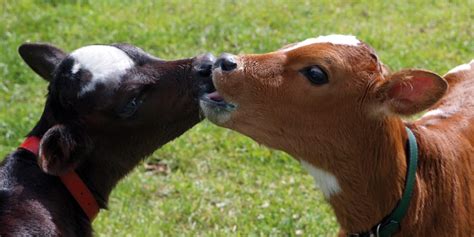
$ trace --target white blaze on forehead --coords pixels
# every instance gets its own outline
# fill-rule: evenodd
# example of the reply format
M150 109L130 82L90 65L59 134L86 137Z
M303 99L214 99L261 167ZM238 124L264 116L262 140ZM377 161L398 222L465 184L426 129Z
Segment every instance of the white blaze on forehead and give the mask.
M74 74L78 72L80 70L81 64L77 62L75 62L74 66L73 64L72 73Z
M463 64L458 66L454 68L447 72L449 73L446 74L455 73L456 73L460 71L466 71L471 70L471 64L474 64L474 60L471 61L471 62L467 64Z
M337 179L333 174L327 171L318 168L303 160L300 161L302 165L313 177L317 186L318 186L323 193L326 198L328 199L332 196L341 192L341 189Z
M357 46L361 43L355 36L349 35L338 35L334 35L320 36L316 38L310 38L296 44L288 48L283 49L284 52L290 51L295 49L309 45L320 43L329 43L337 45Z
M81 69L89 70L92 75L91 81L83 87L79 93L81 95L87 92L94 90L97 83L106 81L107 80L119 80L120 78L126 71L134 66L133 60L124 52L116 47L103 45L94 45L81 48L74 51L69 55L75 59L75 63L72 69L72 73L76 73Z

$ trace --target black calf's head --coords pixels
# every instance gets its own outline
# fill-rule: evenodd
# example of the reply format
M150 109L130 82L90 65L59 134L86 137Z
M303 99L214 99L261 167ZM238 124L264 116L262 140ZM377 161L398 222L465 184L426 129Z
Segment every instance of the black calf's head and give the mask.
M202 55L194 58L171 61L160 60L131 45L120 44L116 45L93 45L80 48L68 54L53 46L45 44L24 44L18 50L23 59L36 73L49 82L49 92L44 112L41 120L31 134L42 137L40 148L40 166L48 173L59 174L76 168L91 153L100 151L115 154L133 154L137 156L144 156L181 134L200 121L198 102L197 98L206 80L210 80L211 66L214 60L212 55Z

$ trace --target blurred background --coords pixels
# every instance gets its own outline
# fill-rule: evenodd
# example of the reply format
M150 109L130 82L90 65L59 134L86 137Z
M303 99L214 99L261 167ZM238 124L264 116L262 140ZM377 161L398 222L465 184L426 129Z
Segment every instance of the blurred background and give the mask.
M325 34L352 34L374 47L383 62L394 70L405 68L425 68L442 75L455 66L474 59L474 0L454 1L350 1L329 0L313 1L272 1L268 0L250 1L191 1L187 0L141 1L106 0L102 1L32 0L0 0L0 158L14 150L38 120L44 105L47 84L30 70L17 54L17 47L24 42L49 42L68 51L90 44L131 43L156 56L166 59L190 57L207 51L218 55L222 52L241 53L262 53L275 50L286 44ZM335 236L338 227L332 212L309 175L289 155L267 149L234 132L222 129L204 121L179 138L154 153L121 182L111 195L109 210L102 211L94 223L96 236Z

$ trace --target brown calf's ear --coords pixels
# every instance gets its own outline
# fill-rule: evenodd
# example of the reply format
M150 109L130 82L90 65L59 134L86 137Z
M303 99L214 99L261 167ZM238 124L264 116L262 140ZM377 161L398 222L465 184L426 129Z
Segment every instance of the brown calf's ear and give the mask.
M49 174L56 175L60 175L73 170L84 160L84 158L91 149L92 144L88 138L81 129L63 125L55 125L45 133L41 141L38 162L43 171Z
M52 80L54 70L59 64L67 55L60 49L48 44L30 43L25 43L20 46L18 50L19 54L29 67L44 79L48 81Z
M440 76L430 71L409 69L410 70L403 70L390 75L388 80L377 90L385 105L390 112L400 115L412 115L423 111L434 105L437 101L443 97L448 87L447 82Z

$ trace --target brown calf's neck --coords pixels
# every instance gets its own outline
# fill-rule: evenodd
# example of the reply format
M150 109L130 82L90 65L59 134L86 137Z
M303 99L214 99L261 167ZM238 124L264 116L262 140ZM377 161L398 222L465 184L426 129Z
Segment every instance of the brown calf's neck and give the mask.
M386 117L384 121L376 123L370 121L351 124L351 134L357 134L337 140L326 140L327 144L317 144L306 147L310 149L303 151L294 151L293 155L309 163L334 175L337 179L341 189L339 193L331 196L328 200L332 206L339 222L343 229L350 232L366 231L379 222L394 209L403 192L406 173L406 164L405 146L407 137L403 123L399 118L391 117ZM344 127L340 126L338 132L343 132ZM325 152L324 149L330 149L332 152Z

